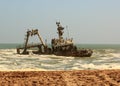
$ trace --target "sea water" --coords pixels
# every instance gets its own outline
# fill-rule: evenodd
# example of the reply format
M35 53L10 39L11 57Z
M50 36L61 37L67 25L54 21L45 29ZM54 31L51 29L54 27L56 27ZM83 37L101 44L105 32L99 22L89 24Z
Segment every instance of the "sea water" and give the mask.
M45 71L50 70L84 70L103 69L120 69L120 45L118 44L77 44L77 47L80 48L88 48L93 50L93 55L90 57L67 57L63 56L47 55L38 55L30 53L29 55L20 55L16 53L16 49L15 49L18 44L0 44L0 71L4 71L6 70L10 71L23 70L47 70Z

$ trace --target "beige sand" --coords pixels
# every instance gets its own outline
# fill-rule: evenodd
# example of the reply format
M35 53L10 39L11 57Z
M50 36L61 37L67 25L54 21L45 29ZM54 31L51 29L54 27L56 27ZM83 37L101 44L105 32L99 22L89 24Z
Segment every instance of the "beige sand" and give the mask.
M0 86L120 86L120 70L81 70L77 71L7 71L9 72L1 71L0 74Z

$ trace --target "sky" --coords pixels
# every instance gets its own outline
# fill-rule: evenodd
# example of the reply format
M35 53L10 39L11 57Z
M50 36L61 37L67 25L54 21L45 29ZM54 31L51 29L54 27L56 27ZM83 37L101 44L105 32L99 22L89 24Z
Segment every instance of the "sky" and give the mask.
M64 37L73 38L74 43L89 44L120 44L120 0L0 0L0 43L24 43L24 40L26 32L29 28L29 30L34 29L38 29L43 41L46 39L49 44L52 38L57 38L57 30L56 21L60 21L61 25L65 28L64 31ZM36 35L35 37L31 37L30 42L34 42L38 41L38 39Z

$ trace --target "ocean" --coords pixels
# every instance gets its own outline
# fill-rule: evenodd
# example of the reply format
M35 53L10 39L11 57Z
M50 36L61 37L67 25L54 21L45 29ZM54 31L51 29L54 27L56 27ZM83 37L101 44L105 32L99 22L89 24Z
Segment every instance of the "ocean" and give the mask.
M63 56L47 55L40 55L32 54L32 53L28 55L20 55L16 53L16 47L20 45L18 44L0 44L0 71L7 71L5 70L12 71L20 71L25 70L25 71L29 70L33 70L37 71L38 70L43 70L45 71L50 70L48 71L57 70L86 70L103 69L120 69L120 44L77 44L77 47L80 48L88 48L93 50L93 55L90 57L67 57Z

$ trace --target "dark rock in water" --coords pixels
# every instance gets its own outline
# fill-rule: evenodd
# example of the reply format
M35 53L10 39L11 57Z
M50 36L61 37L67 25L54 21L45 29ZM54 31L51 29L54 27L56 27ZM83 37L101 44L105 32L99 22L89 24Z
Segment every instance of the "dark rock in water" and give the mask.
M27 33L25 43L23 47L18 47L17 49L17 53L20 54L29 54L29 53L28 49L33 48L38 48L38 49L37 51L33 51L32 49L32 53L37 54L52 54L60 56L67 56L82 57L90 57L92 55L93 51L90 49L76 49L78 48L74 45L73 40L72 38L66 39L63 38L63 34L64 26L63 28L60 24L60 22L56 22L57 26L58 34L58 38L53 38L51 41L51 48L43 42L42 38L38 32L37 28L36 30L33 30L29 31L28 29ZM31 44L33 45L28 44L29 37L34 35L37 35L39 39L41 42L41 44ZM23 50L22 52L20 51Z

